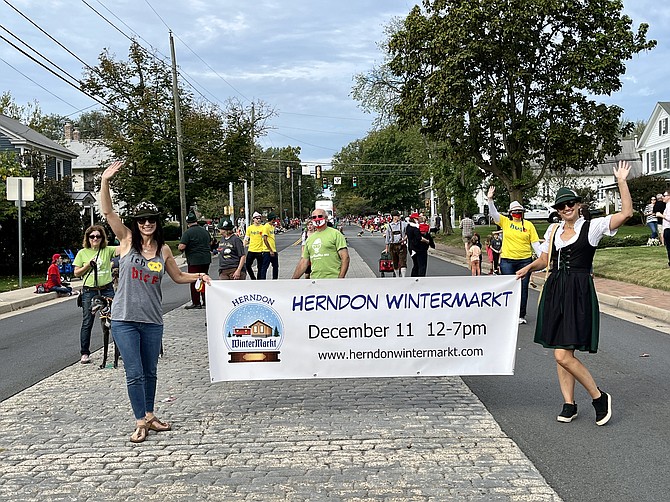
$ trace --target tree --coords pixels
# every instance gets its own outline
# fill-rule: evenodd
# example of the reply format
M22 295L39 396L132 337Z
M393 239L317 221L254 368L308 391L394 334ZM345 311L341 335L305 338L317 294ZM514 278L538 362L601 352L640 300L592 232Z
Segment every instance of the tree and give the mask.
M170 214L180 214L179 174L177 158L176 128L172 92L172 78L169 64L132 42L127 61L118 61L106 50L100 55L98 66L88 71L82 87L108 104L107 110L102 117L87 117L84 123L97 133L102 132L102 141L113 153L115 157L126 160L125 169L114 179L113 186L116 196L130 206L148 198ZM224 111L209 103L196 102L190 93L179 88L183 135L182 142L187 205L193 205L206 189L224 189L227 185L247 176L251 167L250 157L255 138L265 130L264 122L273 112L261 103L245 107L231 99Z
M335 204L341 213L341 206L352 195L357 196L359 206L362 199L367 202L367 206L374 211L389 212L394 209L407 210L422 206L422 200L418 189L423 186L423 180L429 178L429 160L423 140L418 129L402 131L396 126L389 126L377 131L372 131L365 138L352 142L334 156L332 172L336 175L343 175L343 184L335 187ZM353 187L351 181L353 176L357 176L357 186Z
M393 75L403 79L400 102L395 109L403 128L418 125L431 138L443 143L461 159L474 161L479 168L501 180L513 199L521 200L523 191L535 186L547 171L570 167L578 170L597 165L605 156L618 153L620 106L600 104L588 95L608 95L620 89L626 61L641 51L653 48L657 42L646 40L647 24L641 24L636 32L631 30L632 20L622 13L622 1L601 0L569 1L521 0L511 3L506 0L424 0L423 8L415 7L389 41L390 67ZM523 179L532 162L541 166L531 177Z

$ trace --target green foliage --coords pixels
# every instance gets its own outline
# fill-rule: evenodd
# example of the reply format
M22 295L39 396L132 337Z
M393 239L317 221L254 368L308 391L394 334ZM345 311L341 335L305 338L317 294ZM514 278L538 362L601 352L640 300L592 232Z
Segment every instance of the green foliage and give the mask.
M67 181L46 180L35 185L35 201L28 202L22 212L23 268L26 273L45 273L53 253L62 253L66 249L75 250L80 247L84 227L79 206L77 206L68 194L69 187ZM18 209L14 207L14 211L5 211L1 218L3 230L0 234L0 274L8 275L17 273L18 255Z
M125 166L111 182L116 198L132 207L142 200L149 199L170 215L180 214L179 172L177 154L177 136L172 93L172 77L169 65L133 42L130 47L127 61L116 60L107 50L101 53L97 67L87 72L83 88L108 102L111 109L103 115L81 116L82 126L96 133L116 158L125 160ZM264 121L274 113L261 103L245 107L234 101L228 102L225 112L210 104L196 102L190 94L180 88L179 98L182 121L182 134L181 143L183 152L186 200L187 206L192 206L206 189L224 189L228 182L236 181L248 174L255 137L264 131Z
M179 240L181 236L181 228L179 224L173 223L166 223L163 228L163 232L165 240L168 241Z
M419 125L431 138L443 142L454 155L474 161L479 168L500 178L512 198L521 200L523 191L534 187L547 171L569 168L580 169L597 165L605 156L618 153L620 106L608 106L588 96L612 93L620 89L625 62L641 51L653 48L657 42L646 40L647 24L641 24L636 32L632 30L632 20L623 13L620 1L552 2L541 0L522 0L511 3L506 0L426 0L421 7L415 7L388 43L391 73L403 81L400 102L394 109L404 127ZM523 176L533 161L542 168L530 179Z
M350 143L334 156L332 172L325 172L324 176L330 178L334 175L343 177L342 185L336 186L334 201L339 213L349 204L353 210L356 205L360 207L364 201L373 212L381 211L387 213L394 209L401 210L410 210L423 205L419 190L429 172L429 161L424 142L417 129L402 131L396 126L389 126L378 131L371 132L363 139ZM353 176L357 176L357 187L353 187L351 181Z
M645 206L649 203L651 197L664 192L668 186L668 180L654 175L644 175L628 180L628 184L634 208L639 211L643 211Z

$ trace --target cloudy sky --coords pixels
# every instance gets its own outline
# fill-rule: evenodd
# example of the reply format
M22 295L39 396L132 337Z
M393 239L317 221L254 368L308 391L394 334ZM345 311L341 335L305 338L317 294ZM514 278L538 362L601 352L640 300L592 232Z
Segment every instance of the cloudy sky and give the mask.
M271 132L260 140L263 147L301 146L303 161L325 163L344 146L367 133L374 118L360 110L350 96L354 74L367 71L383 59L377 44L384 39L384 27L395 17L405 17L415 2L408 0L342 0L338 1L292 0L256 0L252 2L225 0L80 0L3 0L0 5L0 35L23 48L5 29L76 77L82 75L82 64L42 33L10 6L15 8L89 65L94 66L101 51L107 47L120 58L126 58L130 37L136 37L143 46L156 48L162 55L169 55L169 28L174 32L178 64L188 80L210 101L220 104L234 96L244 103L261 100L276 110L277 116L270 121ZM651 25L649 36L659 41L657 49L637 56L629 63L622 91L602 101L623 106L627 120L647 120L657 101L670 101L670 92L666 92L668 77L670 6L656 0L623 0L636 25L645 21ZM44 113L55 113L75 117L96 103L58 79L0 39L0 92L9 91L19 105L37 100Z

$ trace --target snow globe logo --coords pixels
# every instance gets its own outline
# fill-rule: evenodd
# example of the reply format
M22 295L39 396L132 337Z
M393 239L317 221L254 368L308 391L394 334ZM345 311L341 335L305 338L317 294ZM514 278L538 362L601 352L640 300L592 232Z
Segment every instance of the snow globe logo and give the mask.
M224 323L222 335L230 356L229 363L259 362L279 362L279 349L282 343L284 334L284 324L276 311L269 306L261 303L245 303L231 310Z

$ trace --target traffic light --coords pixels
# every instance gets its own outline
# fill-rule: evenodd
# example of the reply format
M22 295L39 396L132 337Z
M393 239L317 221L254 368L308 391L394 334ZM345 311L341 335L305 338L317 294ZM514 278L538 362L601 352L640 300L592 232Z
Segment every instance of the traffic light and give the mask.
M326 178L323 178L322 183L322 185L323 189L327 189L328 187L328 182Z
M320 165L316 165L315 167L316 179L320 179L322 174L322 166Z
M354 176L352 178L352 185L353 187L357 187L357 178L358 177Z
M288 166L286 168L286 178L291 178L291 168L292 167Z

